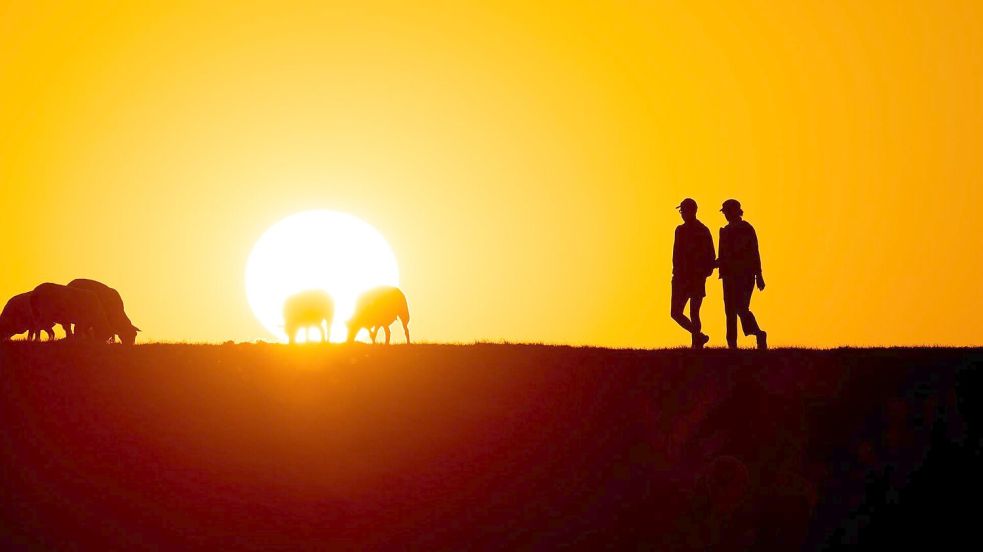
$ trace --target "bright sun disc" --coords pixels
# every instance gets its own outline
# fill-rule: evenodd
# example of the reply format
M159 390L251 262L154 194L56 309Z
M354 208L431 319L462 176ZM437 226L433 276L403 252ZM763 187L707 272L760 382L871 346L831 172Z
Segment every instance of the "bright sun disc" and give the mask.
M287 341L282 311L285 299L299 292L317 289L326 291L334 300L335 310L331 331L331 342L341 342L347 338L346 322L353 313L355 302L360 294L371 288L382 285L398 286L398 268L394 253L382 235L373 227L355 216L328 210L315 210L292 215L270 227L255 244L247 262L245 278L247 299L255 315L265 328L282 341Z

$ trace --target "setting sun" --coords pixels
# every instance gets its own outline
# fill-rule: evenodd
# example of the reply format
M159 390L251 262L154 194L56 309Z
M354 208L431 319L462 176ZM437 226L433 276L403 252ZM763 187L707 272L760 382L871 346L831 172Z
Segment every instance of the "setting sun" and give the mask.
M395 255L383 236L369 224L350 214L325 210L313 210L292 215L269 228L254 245L246 266L246 292L249 303L255 315L265 328L282 341L287 340L282 312L285 300L300 291L323 290L333 298L335 308L330 341L343 342L347 336L345 322L352 314L356 300L362 292L380 285L398 285L398 269Z

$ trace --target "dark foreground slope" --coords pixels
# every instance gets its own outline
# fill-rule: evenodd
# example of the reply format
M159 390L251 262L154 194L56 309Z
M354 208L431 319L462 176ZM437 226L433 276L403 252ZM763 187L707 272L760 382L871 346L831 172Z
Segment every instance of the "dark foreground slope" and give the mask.
M787 549L844 543L940 545L974 535L979 494L981 350L928 349L742 352L630 351L511 345L330 347L144 345L135 348L13 343L0 346L0 545L77 548L109 544L116 548L460 548L647 545L659 549Z

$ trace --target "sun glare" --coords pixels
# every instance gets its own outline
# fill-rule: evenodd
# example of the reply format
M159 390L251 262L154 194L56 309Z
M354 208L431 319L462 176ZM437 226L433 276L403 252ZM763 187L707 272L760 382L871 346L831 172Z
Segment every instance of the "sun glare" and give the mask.
M398 285L398 267L394 253L385 239L373 226L350 214L326 210L315 210L292 215L270 227L255 244L247 262L245 278L247 298L253 312L262 325L280 340L287 341L282 310L285 300L298 292L319 289L331 294L335 309L330 335L331 342L343 342L347 336L346 322L353 313L355 301L362 292L380 285ZM299 340L304 341L311 333L302 331Z

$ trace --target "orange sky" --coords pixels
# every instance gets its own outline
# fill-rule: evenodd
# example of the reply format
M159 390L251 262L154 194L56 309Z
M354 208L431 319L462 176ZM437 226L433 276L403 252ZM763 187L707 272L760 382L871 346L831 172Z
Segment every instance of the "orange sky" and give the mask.
M983 6L978 2L830 1L748 2L269 2L0 2L0 299L45 282L94 277L118 288L145 340L225 341L270 338L248 308L243 271L251 246L267 227L295 211L322 208L351 212L384 233L396 254L417 340L435 341L508 340L647 347L685 344L688 338L668 317L671 244L679 199L692 195L716 239L722 199L738 197L759 234L768 289L751 302L773 345L981 344L978 315L983 311L983 224L976 212L983 202ZM714 346L724 344L720 281L710 281L703 319Z

